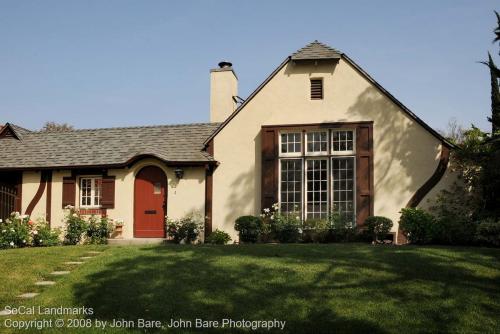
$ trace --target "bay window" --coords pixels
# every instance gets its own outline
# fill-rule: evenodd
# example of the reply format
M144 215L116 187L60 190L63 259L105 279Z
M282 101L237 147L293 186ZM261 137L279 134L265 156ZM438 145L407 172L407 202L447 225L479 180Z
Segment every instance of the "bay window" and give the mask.
M314 219L326 219L330 213L338 213L348 222L355 223L355 149L356 145L355 130L348 129L330 128L332 129L280 131L279 154L279 199L281 212L298 214L303 220Z

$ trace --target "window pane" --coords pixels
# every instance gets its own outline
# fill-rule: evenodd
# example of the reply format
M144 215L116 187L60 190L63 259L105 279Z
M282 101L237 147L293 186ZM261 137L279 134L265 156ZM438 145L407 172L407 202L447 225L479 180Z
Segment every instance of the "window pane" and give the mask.
M333 191L333 210L340 214L345 221L350 223L354 226L355 219L354 208L354 157L347 157L345 158L332 158Z
M322 218L326 218L327 214L327 208L328 204L327 199L327 160L323 159L306 160L307 180L306 186L307 188L307 219Z
M282 133L281 136L281 153L301 153L302 149L301 136L301 132L296 132L298 133Z
M328 136L326 131L319 132L315 131L317 132L308 132L307 135L307 151L310 152L327 152L327 146Z
M93 205L95 206L99 206L100 205L101 197L101 193L102 179L94 179L94 201Z
M102 179L98 178L81 178L80 181L80 206L99 206L101 201L102 191L101 192L102 184Z
M332 134L332 143L333 151L338 152L349 151L353 151L354 149L354 138L353 131L351 130L334 130Z
M293 212L298 214L299 218L301 216L302 202L302 159L288 159L286 160L281 160L281 171L280 194L281 198L280 207L282 212L289 213Z

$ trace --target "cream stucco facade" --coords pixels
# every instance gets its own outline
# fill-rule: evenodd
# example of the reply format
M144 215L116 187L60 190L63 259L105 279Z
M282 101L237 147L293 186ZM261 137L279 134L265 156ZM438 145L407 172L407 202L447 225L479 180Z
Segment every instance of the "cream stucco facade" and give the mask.
M182 179L177 179L174 173L175 169L156 159L150 158L141 160L128 168L110 169L107 174L115 177L115 201L114 208L106 210L108 217L112 219L119 219L124 221L123 238L133 238L134 225L134 182L136 174L145 166L156 166L162 169L166 175L168 180L167 193L167 216L177 220L192 212L200 212L203 216L205 209L205 167L183 167L184 174ZM54 171L52 175L51 192L51 228L64 228L64 218L66 213L62 206L62 190L63 178L72 175L70 170ZM24 213L36 193L40 183L40 172L23 172L22 208ZM45 189L42 196L35 206L31 215L32 219L46 218L47 189ZM79 184L77 181L75 200L76 208L79 209ZM77 179L86 175L82 173Z
M438 164L442 142L408 115L396 104L344 59L338 61L298 63L288 62L260 91L214 138L214 157L220 164L214 173L213 208L213 227L229 231L233 238L237 237L233 227L236 217L246 214L259 214L261 210L261 142L260 133L262 125L298 124L340 122L373 121L374 171L374 214L390 217L395 223L392 231L397 231L399 212L407 203L411 197L429 178L434 172ZM310 78L323 78L324 98L320 100L310 100Z
M431 178L443 163L443 146L452 147L447 142L414 115L372 79L348 57L316 42L307 47L309 51L302 54L303 58L288 57L256 91L235 112L238 81L230 63L220 62L221 68L210 71L210 105L211 135L205 142L195 146L196 153L204 155L196 161L182 161L184 176L179 179L173 171L179 166L178 161L168 162L168 155L162 159L148 151L138 155L130 162L118 165L124 168L93 168L107 175L115 177L113 207L105 210L110 218L124 220L123 238L134 238L134 182L139 171L146 166L158 166L168 178L166 215L176 220L193 211L207 214L207 226L228 232L234 241L239 239L233 224L240 215L259 215L262 211L261 203L262 161L261 132L263 126L298 126L327 123L333 124L348 123L371 124L373 131L373 147L370 153L373 181L370 185L371 210L373 214L390 218L394 223L393 232L398 233L398 222L400 211ZM39 196L31 212L34 218L46 216L48 204L51 209L51 226L64 228L63 192L63 179L75 174L75 170L60 168L51 171L51 200L47 201L47 189L38 196L41 171L24 171L22 175L22 204L23 212ZM455 181L455 175L447 171L422 193L426 196L419 202L421 207L428 208L432 198ZM323 96L319 99L311 99L311 79L321 79ZM79 174L76 181L75 202L79 208ZM307 59L315 51L317 60ZM182 148L174 152L182 157ZM325 54L331 55L328 59L322 58Z

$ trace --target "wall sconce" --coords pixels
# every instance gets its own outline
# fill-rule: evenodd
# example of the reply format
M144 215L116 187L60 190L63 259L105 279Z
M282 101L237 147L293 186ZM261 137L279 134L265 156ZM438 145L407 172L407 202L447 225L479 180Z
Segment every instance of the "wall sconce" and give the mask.
M184 170L179 168L178 168L174 170L175 176L176 174L177 179L182 179L184 175Z

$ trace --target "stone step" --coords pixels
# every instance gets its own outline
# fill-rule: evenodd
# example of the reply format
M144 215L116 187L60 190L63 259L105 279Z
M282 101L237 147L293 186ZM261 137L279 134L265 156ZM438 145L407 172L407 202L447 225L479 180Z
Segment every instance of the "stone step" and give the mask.
M56 282L52 281L39 281L34 283L36 284L34 285L41 286L50 286L56 284Z
M66 275L70 273L70 271L55 271L50 274L52 275L57 275L55 276L62 275Z
M91 254L100 254L103 252L99 251L89 251L86 253Z
M69 265L80 265L84 263L85 262L79 261L67 261L69 262L64 262L64 264Z
M28 299L33 298L38 295L40 294L38 293L26 293L19 295L18 298Z
M87 256L85 257L80 257L80 259L85 260L91 259L94 257Z
M6 309L0 311L0 316L4 316L11 315L11 311L9 310L4 310Z

